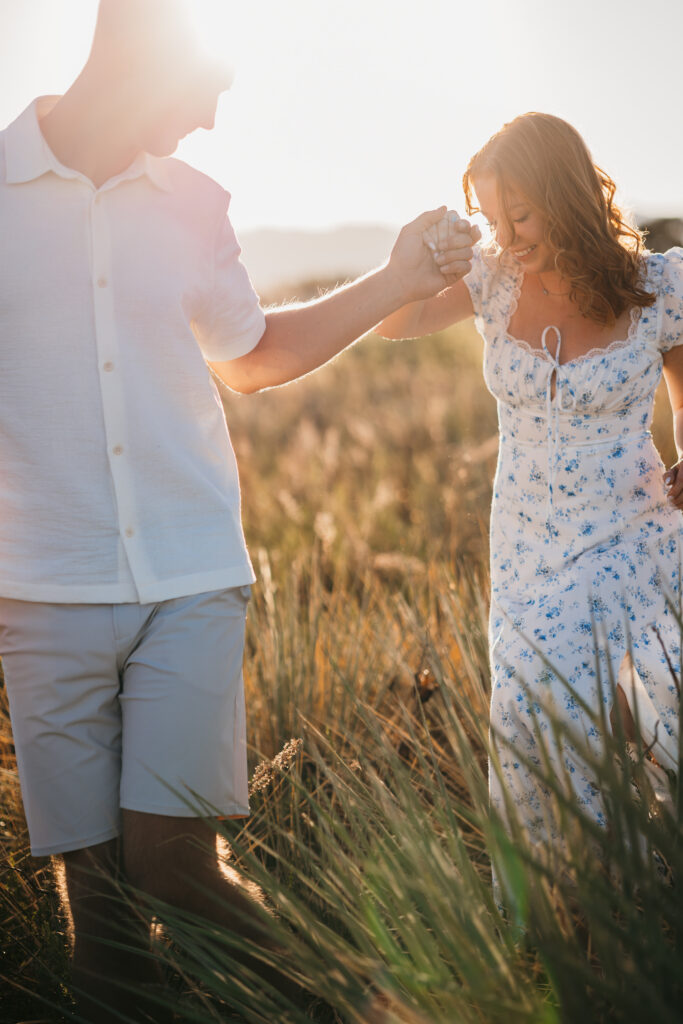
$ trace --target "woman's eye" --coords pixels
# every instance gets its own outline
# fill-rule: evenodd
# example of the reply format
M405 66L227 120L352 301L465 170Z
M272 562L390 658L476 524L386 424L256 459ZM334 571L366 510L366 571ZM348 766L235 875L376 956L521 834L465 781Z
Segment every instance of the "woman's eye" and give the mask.
M514 223L522 223L528 219L529 214L527 213L522 216L513 220Z

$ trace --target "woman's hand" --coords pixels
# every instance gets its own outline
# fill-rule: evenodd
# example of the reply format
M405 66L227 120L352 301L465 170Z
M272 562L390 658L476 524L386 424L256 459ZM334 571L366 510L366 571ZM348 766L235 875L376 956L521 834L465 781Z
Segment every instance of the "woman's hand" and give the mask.
M477 226L462 218L454 211L448 211L440 220L423 233L423 239L425 243L431 250L435 262L443 274L450 278L448 285L453 284L462 276L461 267L463 238L468 237L470 246L474 246L481 238L481 231Z
M666 471L663 478L667 491L667 501L673 507L683 511L683 459L681 459Z

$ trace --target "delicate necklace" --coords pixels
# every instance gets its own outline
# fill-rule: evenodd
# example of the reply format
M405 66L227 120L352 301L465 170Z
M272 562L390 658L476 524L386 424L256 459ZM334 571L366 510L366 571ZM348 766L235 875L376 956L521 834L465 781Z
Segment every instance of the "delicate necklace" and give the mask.
M570 294L567 292L553 292L549 291L543 283L540 272L537 275L540 284L543 291L544 295L549 296L566 297Z

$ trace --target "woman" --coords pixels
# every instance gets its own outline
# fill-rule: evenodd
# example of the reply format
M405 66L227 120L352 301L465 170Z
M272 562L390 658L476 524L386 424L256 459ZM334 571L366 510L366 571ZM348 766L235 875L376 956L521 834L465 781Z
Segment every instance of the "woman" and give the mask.
M499 739L500 773L491 773L492 799L503 811L505 787L533 841L560 838L526 759L539 762L539 728L554 768L570 779L577 800L597 821L605 819L600 794L576 748L566 741L561 752L554 743L547 713L551 708L599 750L599 732L581 702L597 713L603 700L606 721L613 712L610 679L616 684L623 721L639 728L660 764L676 767L679 696L654 625L677 672L680 668L678 610L683 530L683 462L665 474L649 432L655 390L663 368L674 413L674 429L679 455L683 446L683 249L660 255L644 252L640 232L626 224L614 201L615 183L594 164L578 132L557 117L531 113L511 121L473 157L463 179L468 212L483 211L493 231L496 244L476 247L470 274L435 298L404 307L379 325L380 333L391 338L426 335L474 314L485 343L484 370L487 386L499 402L500 448L491 516L491 574L490 655L492 675L491 725ZM435 257L448 272L449 254Z

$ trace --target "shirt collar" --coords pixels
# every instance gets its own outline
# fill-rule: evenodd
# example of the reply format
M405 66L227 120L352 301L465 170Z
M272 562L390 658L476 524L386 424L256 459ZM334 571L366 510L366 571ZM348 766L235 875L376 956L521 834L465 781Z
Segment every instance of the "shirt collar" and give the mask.
M168 171L168 164L164 158L157 157L145 152L141 154L144 165L143 172L153 184L163 191L170 191L172 187Z
M5 148L6 180L8 184L22 183L34 180L49 172L53 172L61 177L84 178L78 172L61 164L53 154L43 136L39 126L39 120L59 99L55 96L43 96L33 101L5 130ZM108 187L122 180L130 180L144 175L158 188L168 192L171 188L167 166L163 159L141 152L127 169L107 182Z

